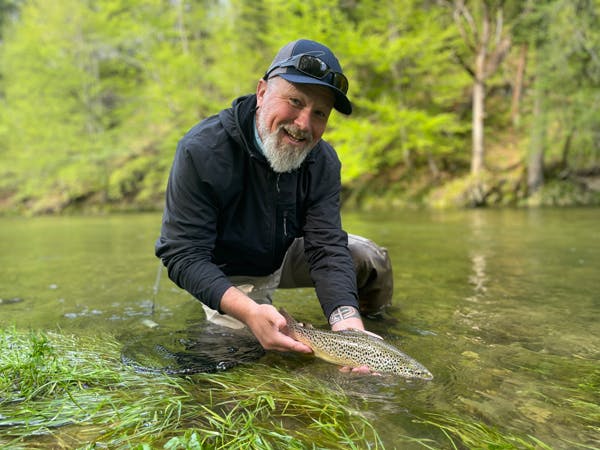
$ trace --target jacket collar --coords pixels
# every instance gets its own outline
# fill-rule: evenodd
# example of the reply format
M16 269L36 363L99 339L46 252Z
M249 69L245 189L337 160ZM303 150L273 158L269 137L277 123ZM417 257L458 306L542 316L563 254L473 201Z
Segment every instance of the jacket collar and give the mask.
M266 163L266 159L260 150L256 146L254 136L254 119L257 107L256 104L256 95L252 94L236 98L232 103L232 107L222 111L219 115L220 119L229 135L252 156L264 161Z

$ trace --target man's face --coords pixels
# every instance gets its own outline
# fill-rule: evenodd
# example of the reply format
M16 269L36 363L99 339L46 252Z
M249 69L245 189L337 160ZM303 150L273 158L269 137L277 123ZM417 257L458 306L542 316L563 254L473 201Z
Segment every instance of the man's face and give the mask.
M257 128L265 149L265 154L275 172L287 172L298 168L302 163L309 152L321 138L325 130L330 113L334 103L334 96L330 89L324 86L307 84L293 84L288 82L280 77L274 77L268 81L260 80L257 89Z

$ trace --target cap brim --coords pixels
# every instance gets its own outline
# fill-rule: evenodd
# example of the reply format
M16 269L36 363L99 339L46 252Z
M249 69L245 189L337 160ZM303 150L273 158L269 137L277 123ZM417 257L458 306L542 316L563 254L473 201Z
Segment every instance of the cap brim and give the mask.
M330 88L333 92L335 96L334 108L342 114L349 115L352 113L352 104L344 93L327 82L315 78L300 74L285 73L275 74L292 83L321 85Z

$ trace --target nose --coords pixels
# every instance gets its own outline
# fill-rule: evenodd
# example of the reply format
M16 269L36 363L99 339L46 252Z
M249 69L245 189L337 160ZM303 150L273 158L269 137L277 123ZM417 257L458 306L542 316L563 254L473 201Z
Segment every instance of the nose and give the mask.
M310 108L302 108L297 115L294 121L296 126L303 131L311 131L311 112Z

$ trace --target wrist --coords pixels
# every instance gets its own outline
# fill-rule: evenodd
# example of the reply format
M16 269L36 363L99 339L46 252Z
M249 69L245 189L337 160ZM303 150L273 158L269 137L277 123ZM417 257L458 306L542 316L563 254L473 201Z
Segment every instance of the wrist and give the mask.
M231 286L224 294L221 300L220 308L224 313L234 317L242 322L247 323L247 321L252 315L258 304L238 288Z
M349 319L358 319L362 324L362 321L358 309L352 306L347 305L343 305L336 308L329 316L328 321L331 327L333 327L341 322L345 321Z

